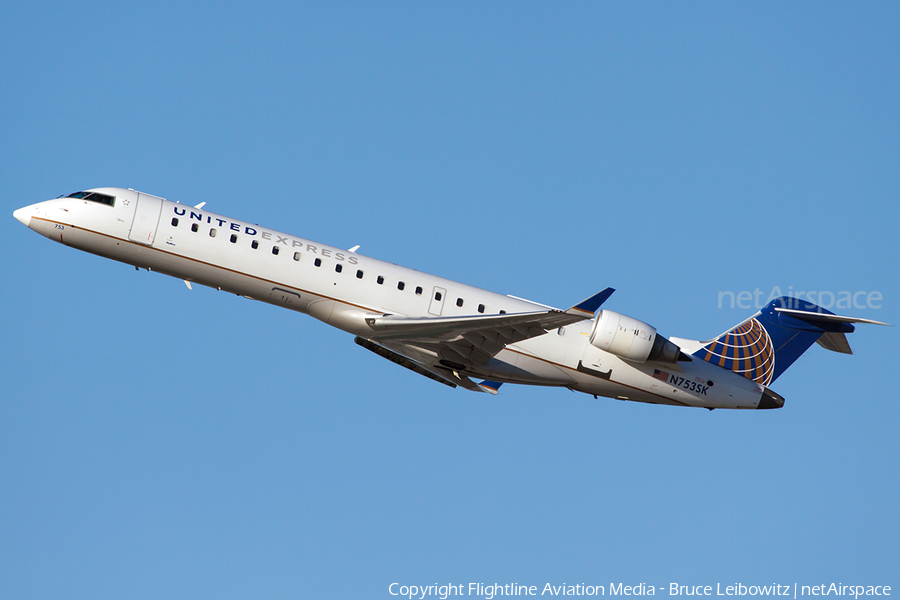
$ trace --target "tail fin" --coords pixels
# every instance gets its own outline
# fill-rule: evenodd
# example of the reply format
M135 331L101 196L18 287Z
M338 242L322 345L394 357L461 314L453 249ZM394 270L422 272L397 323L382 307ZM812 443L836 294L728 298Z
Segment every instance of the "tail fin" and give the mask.
M806 301L788 297L780 297L767 304L761 311L730 330L704 344L693 356L740 374L756 382L767 386L777 379L787 368L815 342L830 350L846 353L851 353L845 334L856 330L851 323L859 322L887 325L876 321L836 315L825 309Z

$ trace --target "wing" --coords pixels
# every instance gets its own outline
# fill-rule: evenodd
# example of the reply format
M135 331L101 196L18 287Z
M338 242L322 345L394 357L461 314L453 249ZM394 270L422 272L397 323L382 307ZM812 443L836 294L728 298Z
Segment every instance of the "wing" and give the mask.
M553 310L511 314L485 315L458 317L410 317L390 315L366 318L366 322L373 331L366 338L382 346L387 346L418 363L437 363L451 369L461 371L472 366L483 365L509 344L542 335L551 330L592 317L594 312L613 292L613 288L608 288L565 311Z
M460 386L472 391L487 392L496 395L501 383L486 381L477 384L467 376L461 374L455 370L443 367L432 367L420 364L403 355L363 338L357 336L354 341L359 345L386 359L428 378L453 388Z

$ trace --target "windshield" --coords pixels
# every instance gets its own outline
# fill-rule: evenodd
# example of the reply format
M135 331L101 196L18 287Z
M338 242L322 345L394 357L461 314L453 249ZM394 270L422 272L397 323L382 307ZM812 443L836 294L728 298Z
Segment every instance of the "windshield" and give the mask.
M111 206L114 206L115 201L115 197L95 192L81 191L65 196L68 198L75 198L87 200Z

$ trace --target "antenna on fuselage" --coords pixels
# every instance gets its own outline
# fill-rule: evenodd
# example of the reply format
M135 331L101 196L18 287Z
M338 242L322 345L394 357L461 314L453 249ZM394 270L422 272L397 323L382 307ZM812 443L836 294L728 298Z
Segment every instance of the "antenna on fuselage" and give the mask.
M355 252L360 248L360 245L356 245L354 246L347 251L352 252L356 253Z

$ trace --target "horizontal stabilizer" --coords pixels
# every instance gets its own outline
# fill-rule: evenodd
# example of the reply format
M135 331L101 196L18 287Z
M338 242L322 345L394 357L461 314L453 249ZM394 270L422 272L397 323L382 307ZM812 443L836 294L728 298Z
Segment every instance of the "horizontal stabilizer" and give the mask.
M873 324L887 326L891 326L890 324L873 320L812 311L790 309L775 307L775 311L781 313L809 322L821 321L833 323L858 323Z

